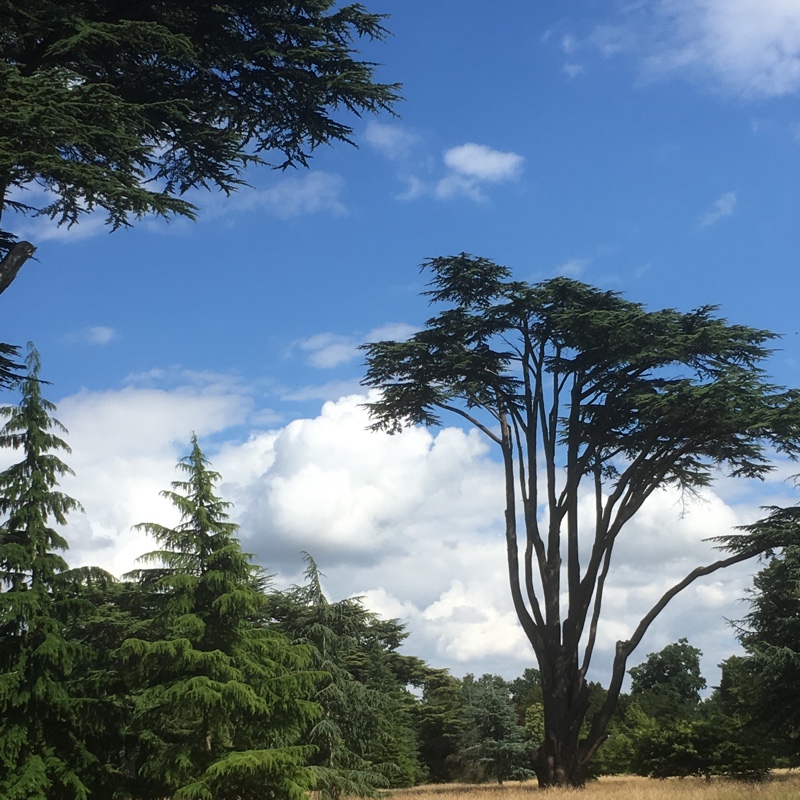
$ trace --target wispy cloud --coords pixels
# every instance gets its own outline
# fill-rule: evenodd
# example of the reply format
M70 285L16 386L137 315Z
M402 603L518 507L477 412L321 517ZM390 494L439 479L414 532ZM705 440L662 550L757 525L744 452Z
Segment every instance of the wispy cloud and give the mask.
M384 156L393 160L401 159L409 156L414 146L421 139L418 135L397 124L389 124L372 121L366 126L365 137L368 144L380 152Z
M320 171L314 171L295 176L285 177L274 185L263 189L251 190L244 189L231 197L222 199L222 204L217 206L219 213L244 210L264 211L273 216L283 219L322 212L343 215L348 211L341 198L345 183L343 178L337 174Z
M353 360L359 356L359 346L365 342L373 342L387 340L405 340L414 333L416 329L405 323L389 323L372 330L362 337L354 335L344 335L327 332L317 334L295 341L293 346L308 354L307 359L310 366L322 369L330 369Z
M744 96L765 97L785 95L800 90L800 4L791 0L660 0L659 11L662 23L667 22L669 35L646 62L652 72L683 72L714 81L718 86Z
M794 0L653 0L647 3L623 3L619 15L595 26L592 32L580 39L571 34L561 38L561 50L569 57L581 46L590 45L605 58L630 53L639 61L643 76L651 80L680 75L729 94L753 99L782 96L800 91L800 4Z
M556 270L556 274L562 276L576 278L581 276L585 271L591 260L586 258L573 258L559 266Z
M701 227L707 227L716 223L720 220L733 214L737 203L737 196L735 192L726 192L719 196L709 210L701 216L699 223Z
M105 345L119 336L117 332L113 327L97 325L99 326L88 326L80 330L67 335L66 339L71 342L99 346Z

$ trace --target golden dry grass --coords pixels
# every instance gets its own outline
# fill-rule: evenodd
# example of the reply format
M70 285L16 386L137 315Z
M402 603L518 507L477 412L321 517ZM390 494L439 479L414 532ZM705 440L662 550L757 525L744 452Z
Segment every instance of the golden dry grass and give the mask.
M630 776L605 777L590 783L584 790L566 789L539 790L535 782L478 785L464 784L430 785L395 791L388 794L389 800L534 800L535 796L551 800L614 800L619 797L625 800L800 800L800 772L779 772L762 784L746 784L723 780L708 781L694 778L659 780Z

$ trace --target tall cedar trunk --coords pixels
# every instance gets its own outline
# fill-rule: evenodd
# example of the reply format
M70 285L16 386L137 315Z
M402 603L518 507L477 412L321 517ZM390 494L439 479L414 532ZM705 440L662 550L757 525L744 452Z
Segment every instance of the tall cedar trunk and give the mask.
M583 786L586 781L589 761L584 744L580 740L581 728L589 706L588 688L577 666L564 647L559 647L556 656L541 666L544 715L544 740L539 748L534 763L534 767L540 787L562 786L577 787Z

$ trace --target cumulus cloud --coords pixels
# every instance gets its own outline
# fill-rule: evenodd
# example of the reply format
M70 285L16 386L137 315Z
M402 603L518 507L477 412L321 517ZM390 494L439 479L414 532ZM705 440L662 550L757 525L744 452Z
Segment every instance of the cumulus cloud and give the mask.
M707 227L713 225L724 218L730 216L734 213L737 202L737 196L735 192L726 192L719 196L708 211L700 217L699 223L701 227Z
M476 202L483 202L487 200L486 186L516 180L521 175L525 159L516 153L499 151L486 146L473 143L466 143L447 149L443 155L444 175L435 178L436 166L429 169L430 176L424 179L418 175L406 175L401 178L407 187L397 195L397 199L408 201L427 196L431 196L440 200L447 200L457 197L465 197Z
M524 160L520 155L510 152L501 152L485 146L472 143L468 143L448 149L444 155L444 163L455 172L466 177L489 182L496 182L514 179L518 177L521 171Z
M254 428L253 399L246 389L220 375L183 376L183 384L164 388L170 379L180 381L181 373L139 375L136 383L115 391L78 393L59 401L58 417L67 425L76 477L64 481L64 489L82 501L88 513L74 519L66 533L73 546L70 563L96 563L119 575L135 566L134 559L154 545L130 526L141 521L175 522L174 510L157 494L176 478L174 463L186 452L191 431L196 431L215 469L222 474L221 495L233 502L243 544L283 585L302 579L301 550L311 551L327 576L324 586L332 597L363 595L373 610L403 619L411 629L408 650L456 673L496 671L511 677L533 663L533 655L515 620L509 594L503 531L503 471L486 439L473 430L414 428L394 436L369 432L364 394L350 394L325 403L316 414L269 428ZM705 490L701 501L685 504L674 491L658 492L632 520L619 542L598 640L598 659L607 667L616 640L628 635L641 616L667 588L695 567L717 557L707 539L757 516L758 497L736 506L720 491ZM655 625L636 658L684 635L707 654L704 668L711 681L714 665L734 651L732 635L724 620L743 615L739 601L753 564L717 574L686 592ZM252 434L242 440L241 425L249 425ZM605 680L608 673L601 669L594 677Z
M486 199L484 188L486 184L493 184L517 179L521 173L525 158L513 152L502 152L476 143L467 143L446 150L443 159L449 172L437 182L434 188L434 196L440 199L448 199L458 196L464 196L478 202Z

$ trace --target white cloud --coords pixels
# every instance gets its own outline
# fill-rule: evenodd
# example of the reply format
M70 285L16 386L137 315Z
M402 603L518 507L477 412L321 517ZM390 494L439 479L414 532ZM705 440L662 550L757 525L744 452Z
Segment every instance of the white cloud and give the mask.
M448 172L430 187L421 181L414 180L402 197L407 200L431 192L436 198L445 200L460 196L464 196L476 202L486 201L485 185L517 179L521 173L524 162L524 157L512 152L501 152L483 145L467 143L448 149L444 154L443 159Z
M699 223L701 227L707 227L716 223L720 220L733 214L735 210L737 202L737 196L735 192L726 192L719 196L708 211L700 217Z
M360 356L359 346L365 342L374 342L384 340L404 340L415 332L415 328L404 323L390 323L372 330L362 338L355 336L347 336L328 332L317 334L299 340L293 344L303 351L309 353L308 362L311 366L324 369L332 368L353 360Z
M511 152L501 152L485 146L473 143L467 143L448 149L444 155L444 162L451 170L466 177L489 182L497 182L516 179L521 172L524 160L522 156Z
M186 452L191 431L196 431L215 469L222 474L221 494L233 503L244 546L283 583L301 579L301 549L312 553L327 576L325 586L333 597L364 595L373 609L409 623L409 651L457 673L497 671L512 677L534 660L514 617L509 595L503 534L503 473L484 437L455 428L409 430L394 436L369 432L363 394L353 394L325 403L317 414L266 430L256 430L243 441L228 429L253 422L253 402L246 388L223 376L161 371L137 377L140 384L109 392L82 392L59 401L58 417L67 425L73 452L66 458L78 475L64 482L64 489L84 503L86 517L76 516L65 533L72 544L71 563L97 563L120 575L134 566L134 558L152 548L152 543L129 527L140 521L174 522L174 511L157 494L176 478L174 463ZM724 483L718 492L704 491L702 502L682 507L675 491L658 492L634 518L619 541L598 642L598 659L607 666L616 639L628 635L637 621L664 590L694 567L717 557L707 539L757 515L757 496L735 506L733 484ZM706 676L713 680L713 666L733 651L732 633L723 620L742 616L741 596L753 564L698 582L660 618L633 661L684 635L704 651ZM402 333L401 327L370 332L377 337ZM778 502L789 489L770 484ZM171 380L184 383L162 389ZM602 669L593 678L608 679Z
M647 4L629 4L624 7L625 20L620 24L598 25L588 39L605 57L624 52L635 52L641 60L645 75L650 78L683 75L731 94L752 98L782 96L800 91L800 5L794 0L657 0Z
M386 157L395 160L407 157L414 146L419 141L420 137L397 124L388 124L370 120L365 131L365 137L368 143Z
M338 335L331 333L321 333L300 340L297 344L301 350L309 353L308 361L311 366L322 368L332 368L355 358L358 352L352 337Z

